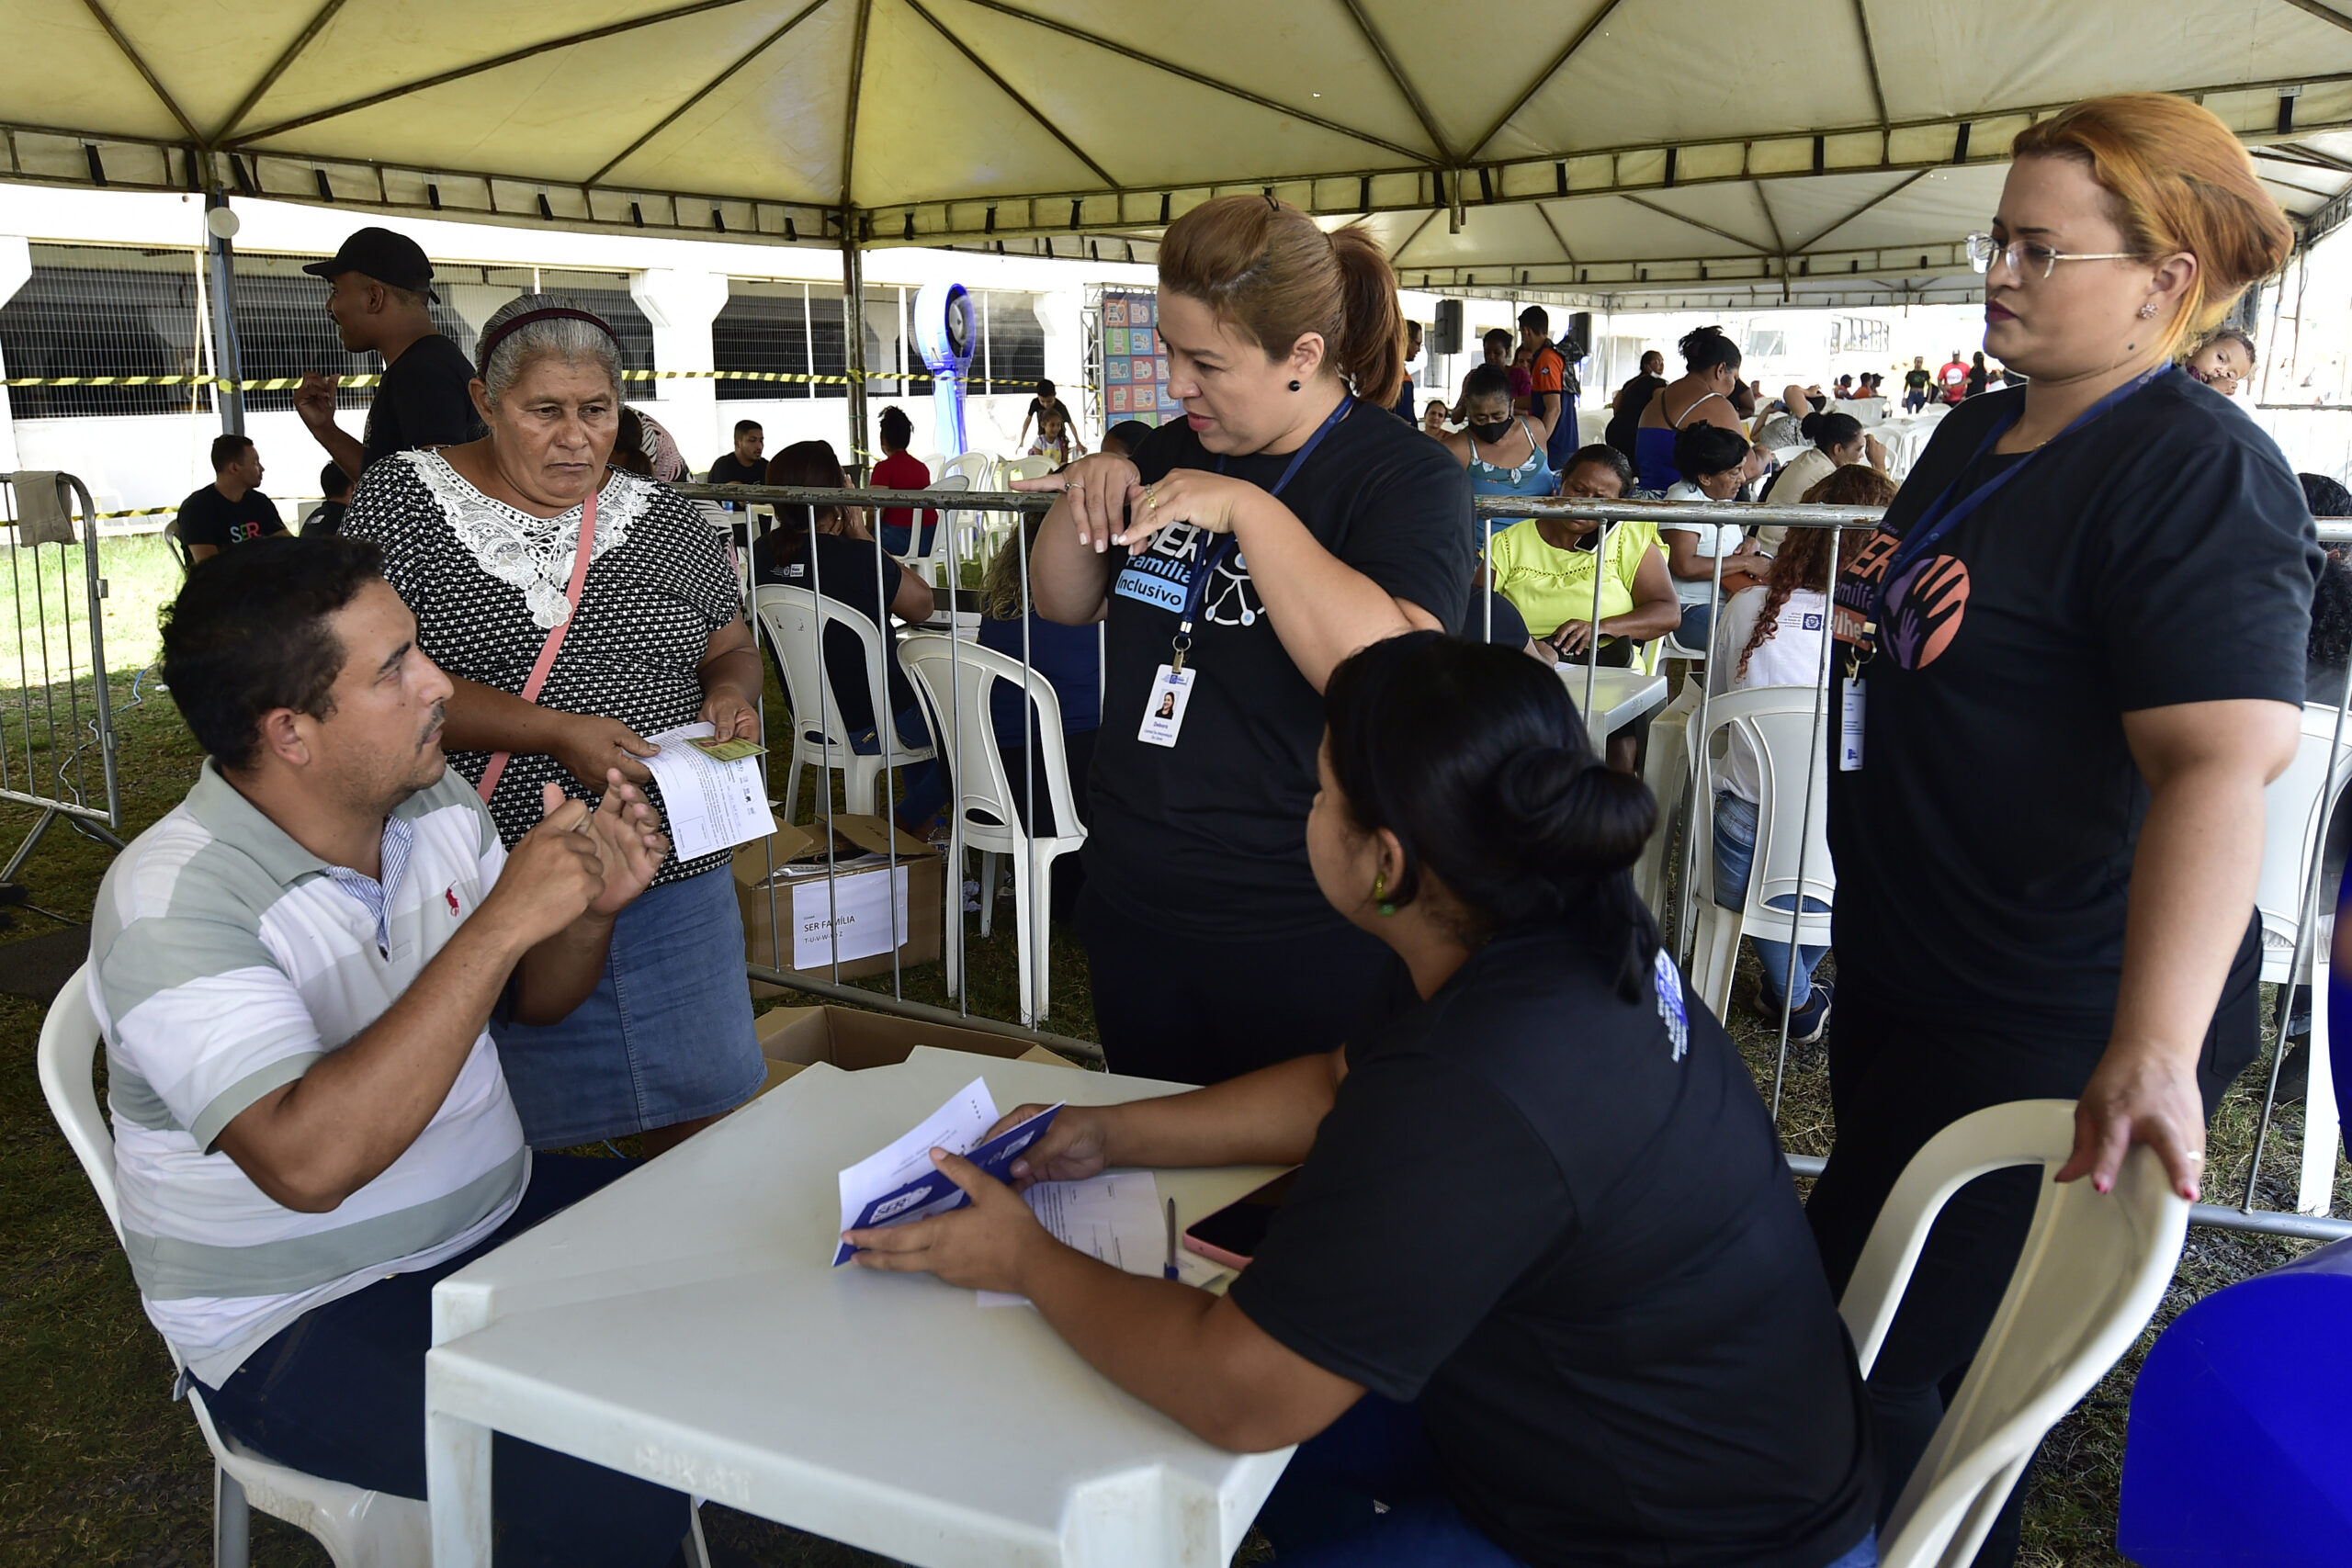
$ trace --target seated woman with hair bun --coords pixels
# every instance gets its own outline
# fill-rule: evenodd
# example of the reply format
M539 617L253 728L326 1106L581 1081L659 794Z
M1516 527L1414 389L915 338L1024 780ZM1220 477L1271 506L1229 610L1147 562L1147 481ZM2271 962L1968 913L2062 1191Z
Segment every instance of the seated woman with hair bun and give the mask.
M1626 875L1657 816L1645 785L1599 765L1561 680L1511 650L1416 632L1370 644L1331 673L1307 846L1316 880L1333 909L1399 955L1415 1005L1345 1045L1185 1094L1113 1106L1069 1106L1012 1170L1016 1185L1085 1178L1106 1168L1301 1164L1285 1198L1227 1295L1120 1271L1055 1241L1012 1189L941 1150L933 1156L975 1201L956 1213L850 1236L863 1266L1026 1295L1074 1349L1111 1380L1214 1445L1243 1452L1302 1444L1257 1521L1287 1568L1375 1563L1747 1565L1855 1568L1875 1563L1876 1463L1861 1387L1765 1108L1724 1029L1688 991Z

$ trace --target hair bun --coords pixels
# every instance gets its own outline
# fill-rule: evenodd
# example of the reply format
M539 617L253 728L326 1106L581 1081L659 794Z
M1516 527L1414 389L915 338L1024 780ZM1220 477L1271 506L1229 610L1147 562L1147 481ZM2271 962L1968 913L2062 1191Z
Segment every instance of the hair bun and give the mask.
M1602 874L1630 867L1638 857L1657 821L1654 795L1637 776L1614 772L1588 755L1561 746L1542 746L1517 754L1503 767L1496 781L1501 806L1539 871L1580 875Z

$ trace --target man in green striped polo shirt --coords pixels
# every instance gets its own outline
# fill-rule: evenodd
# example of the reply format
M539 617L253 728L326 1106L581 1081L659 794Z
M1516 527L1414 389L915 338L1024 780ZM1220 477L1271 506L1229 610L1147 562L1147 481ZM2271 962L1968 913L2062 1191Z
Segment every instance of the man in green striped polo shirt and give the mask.
M123 1237L146 1309L225 1433L280 1463L371 1490L424 1497L423 1377L432 1283L472 1258L628 1168L628 1161L529 1155L486 1027L494 1008L531 1023L560 1021L597 983L616 914L644 890L669 847L643 795L616 775L597 809L554 796L543 822L509 854L476 795L445 765L439 739L450 680L416 648L414 619L381 576L373 546L340 538L261 540L198 565L165 618L164 677L208 760L185 801L135 840L107 874L93 919L90 991L105 1034ZM683 1496L503 1438L494 1460L503 1561L660 1564L687 1528Z

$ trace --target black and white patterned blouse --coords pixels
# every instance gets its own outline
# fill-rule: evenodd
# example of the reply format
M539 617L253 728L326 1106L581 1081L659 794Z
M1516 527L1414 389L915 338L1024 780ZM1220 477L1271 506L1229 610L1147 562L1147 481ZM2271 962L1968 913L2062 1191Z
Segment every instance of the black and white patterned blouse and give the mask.
M342 533L379 546L388 579L418 619L420 646L449 674L519 694L549 631L569 614L565 594L579 539L580 508L544 520L485 496L435 452L411 449L369 467L350 506ZM643 737L695 720L704 699L697 673L711 637L742 613L740 588L719 536L688 502L660 484L616 469L601 490L591 564L573 626L537 699L543 707L619 719ZM592 798L551 756L517 754L511 759L489 805L509 848L541 818L541 783L553 780L573 797ZM723 865L724 852L684 863L671 858L654 880L659 886ZM478 784L489 760L487 752L451 752L450 764Z

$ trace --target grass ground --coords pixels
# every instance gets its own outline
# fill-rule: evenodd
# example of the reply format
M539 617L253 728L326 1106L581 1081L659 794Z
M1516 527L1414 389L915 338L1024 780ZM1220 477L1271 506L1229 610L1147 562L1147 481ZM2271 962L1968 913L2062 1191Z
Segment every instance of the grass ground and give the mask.
M33 1054L43 1009L0 995L0 1406L14 1417L0 1427L0 1568L115 1564L170 1568L209 1561L210 1463L191 1419L169 1400L170 1361L142 1314L120 1249L38 1093ZM2029 1568L2086 1568L2121 1562L2111 1545L2131 1380L2157 1331L2202 1294L2301 1254L2301 1244L2193 1230L2173 1288L2148 1333L2085 1404L2052 1431L2028 1509L2022 1562ZM153 614L178 580L161 540L110 541L103 558L112 591L104 616L118 718L125 838L169 810L193 780L201 757L151 676L137 678L156 649ZM20 874L32 904L74 920L85 919L112 850L62 827L51 829ZM876 1558L714 1508L705 1514L713 1539L774 1568L860 1568ZM1787 1072L1781 1123L1793 1151L1824 1154L1831 1138L1826 1066L1818 1051L1797 1050ZM2245 1181L2267 1057L2232 1091L2210 1142L2213 1190L2234 1196ZM972 930L969 1006L988 1017L1014 1016L1010 919L985 942ZM1051 1028L1083 1039L1094 1036L1083 955L1066 931L1055 931ZM2264 1157L2262 1202L2279 1207L2290 1199L2301 1135L2300 1106L2284 1111ZM268 1568L324 1568L325 1556L307 1536L256 1516L255 1557ZM1752 1010L1736 1003L1730 1026L1768 1095L1775 1066L1774 1034ZM13 584L0 570L0 727L11 705ZM904 976L908 998L952 1006L936 964ZM0 852L14 847L35 819L32 810L0 803ZM0 943L56 929L43 915L20 912ZM2352 1212L2352 1185L2339 1184L2338 1212ZM856 983L887 994L888 975ZM1752 957L1742 987L1752 992Z

